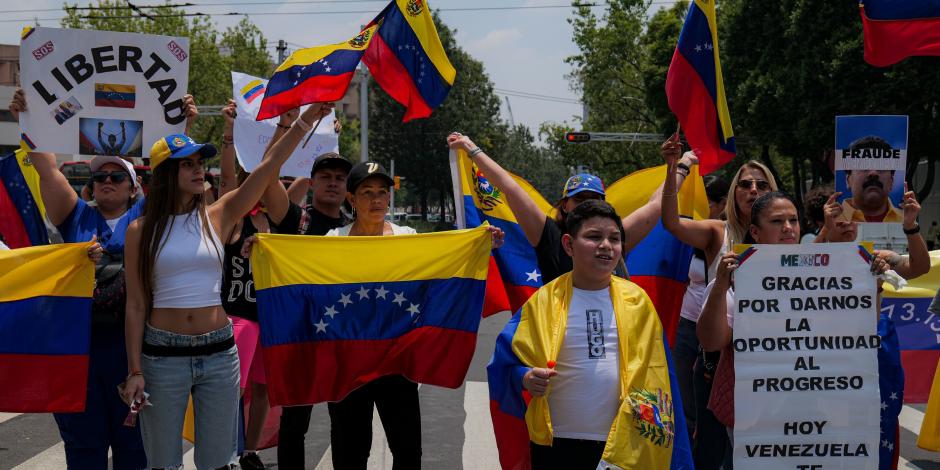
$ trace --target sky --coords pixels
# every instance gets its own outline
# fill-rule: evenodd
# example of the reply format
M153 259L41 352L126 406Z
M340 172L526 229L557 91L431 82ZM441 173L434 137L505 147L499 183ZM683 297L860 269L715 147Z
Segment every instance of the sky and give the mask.
M542 7L570 5L570 0L430 0L430 7L439 10L444 23L457 31L457 43L483 64L502 101L502 118L527 125L536 135L541 122L567 122L576 127L583 108L567 77L572 70L564 59L577 53L568 19L572 11L571 7L549 8ZM274 48L280 38L288 42L289 52L298 48L338 42L351 38L382 9L387 0L318 0L298 1L202 0L174 1L170 3L194 3L185 11L209 13L220 29L233 25L244 17L221 15L230 12L249 13L250 20L262 30L270 45L272 57L277 57ZM1 24L7 25L0 34L0 44L18 44L20 29L37 17L41 26L56 27L60 24L55 18L63 17L62 0L31 0L27 6L19 2L3 2L0 10ZM135 0L135 5L156 5L165 0ZM654 10L671 2L667 0L654 0ZM500 10L493 8L530 7L526 9ZM79 0L80 7L93 2ZM512 113L511 117L506 102L507 96ZM604 8L595 8L596 13L601 14Z

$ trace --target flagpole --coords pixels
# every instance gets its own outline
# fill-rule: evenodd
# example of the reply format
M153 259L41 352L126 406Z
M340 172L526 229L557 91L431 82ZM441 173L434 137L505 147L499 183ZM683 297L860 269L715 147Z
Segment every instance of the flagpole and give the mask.
M361 148L360 161L368 161L368 127L369 123L368 108L368 86L369 74L363 64L360 71L361 77L359 93L360 97L360 150Z
M316 121L308 135L303 145L302 144L302 148L306 148L307 144L312 136L313 136L317 128L320 124L321 123L323 118L322 117Z

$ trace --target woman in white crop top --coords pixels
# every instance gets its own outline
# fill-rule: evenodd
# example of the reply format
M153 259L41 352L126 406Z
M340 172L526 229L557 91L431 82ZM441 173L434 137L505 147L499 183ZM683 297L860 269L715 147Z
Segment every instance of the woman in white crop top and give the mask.
M195 143L186 135L171 135L156 142L150 152L153 177L143 215L128 228L125 254L127 283L126 334L129 375L121 392L126 403L145 401L152 404L141 409L141 429L149 468L179 468L182 464L181 435L185 410L191 393L195 412L196 468L201 469L228 468L236 462L239 388L239 364L230 321L221 305L222 245L217 234L231 232L234 224L259 201L266 187L277 178L280 167L291 153L280 148L296 145L311 128L314 121L332 110L333 104L313 104L268 151L262 161L240 187L227 193L209 207L203 198L204 160L217 152L211 145Z

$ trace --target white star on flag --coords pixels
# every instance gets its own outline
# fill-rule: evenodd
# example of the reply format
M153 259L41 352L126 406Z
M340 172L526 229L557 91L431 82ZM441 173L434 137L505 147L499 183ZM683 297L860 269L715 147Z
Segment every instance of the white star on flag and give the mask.
M887 448L889 443L887 440L882 440L881 444L882 446Z
M342 303L344 307L349 306L347 305L354 302L351 299L351 295L349 294L342 294L339 303Z
M317 330L316 332L318 333L323 332L325 333L326 327L329 325L322 320L322 317L319 322L313 325L315 326Z
M697 52L701 52L702 48L700 45L696 45L695 47L695 51Z
M325 70L326 73L331 72L331 68L330 67L326 67Z
M392 302L397 304L399 307L407 300L405 297L403 291L402 293L396 294L394 299Z
M331 319L336 315L339 313L334 307L336 306L332 305L328 307L327 306L325 313L323 314L330 316Z
M888 407L888 406L885 402L881 402L881 410L883 411L887 409Z
M362 287L357 291L356 292L359 296L359 300L368 299L370 290L365 288L364 286L360 286Z
M323 60L323 65L325 66L329 65L328 61L327 60Z
M380 286L379 288L375 290L376 294L376 298L379 298L386 299L386 294L390 292L386 290L385 291L384 286Z
M420 305L415 305L417 304L410 303L410 307L406 310L410 313L413 318L415 315L420 313L419 308Z
M898 398L897 394L896 392L892 392L889 397L889 398L893 400L897 400Z
M542 276L538 273L537 269L533 269L533 271L531 272L526 272L527 277L526 281L533 281L538 282L540 276Z
M713 48L712 44L708 43L706 43L705 46L706 49L710 51L714 49Z
M893 451L894 445L894 444L889 442L887 446L887 447L889 451Z

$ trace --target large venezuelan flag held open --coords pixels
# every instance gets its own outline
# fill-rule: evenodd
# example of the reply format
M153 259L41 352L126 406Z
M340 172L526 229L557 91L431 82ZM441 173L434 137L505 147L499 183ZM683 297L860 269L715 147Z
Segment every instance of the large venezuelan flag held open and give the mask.
M456 71L447 57L425 0L393 0L373 21L369 26L378 25L378 30L363 58L363 62L379 85L394 99L407 108L403 121L427 117L444 101L454 83Z
M259 121L278 116L290 110L309 103L338 101L344 96L355 71L377 28L373 26L365 29L352 39L340 43L297 50L275 70L266 87L257 118ZM246 90L246 100L250 96L251 90Z
M714 0L694 0L690 6L667 74L666 91L669 106L678 119L689 143L698 155L703 176L718 169L734 158L736 150L731 121L725 94L719 57L717 25Z
M484 174L475 166L463 150L450 152L452 176L458 228L481 226L484 222L501 228L505 234L503 247L493 251L486 288L486 300L483 311L483 317L502 311L514 311L521 307L542 284L535 251L528 241L500 190L491 185ZM513 174L516 180L543 211L548 215L552 207L527 181Z
M88 372L92 295L94 283L94 265L87 256L88 243L50 245L0 251L0 412L79 412L84 410Z
M474 352L481 315L492 236L483 228L438 233L381 237L319 237L261 234L252 254L253 271L270 401L272 405L296 405L340 400L356 388L384 375L400 374L416 382L456 388L462 384Z
M15 153L0 156L0 231L3 235L6 244L11 248L18 248L49 244L48 236L43 219L43 209L39 191L39 179L36 171L29 162L26 152L18 149Z
M860 12L862 18L864 34L864 58L869 64L880 67L889 66L912 56L940 56L940 0L864 0L859 2Z

